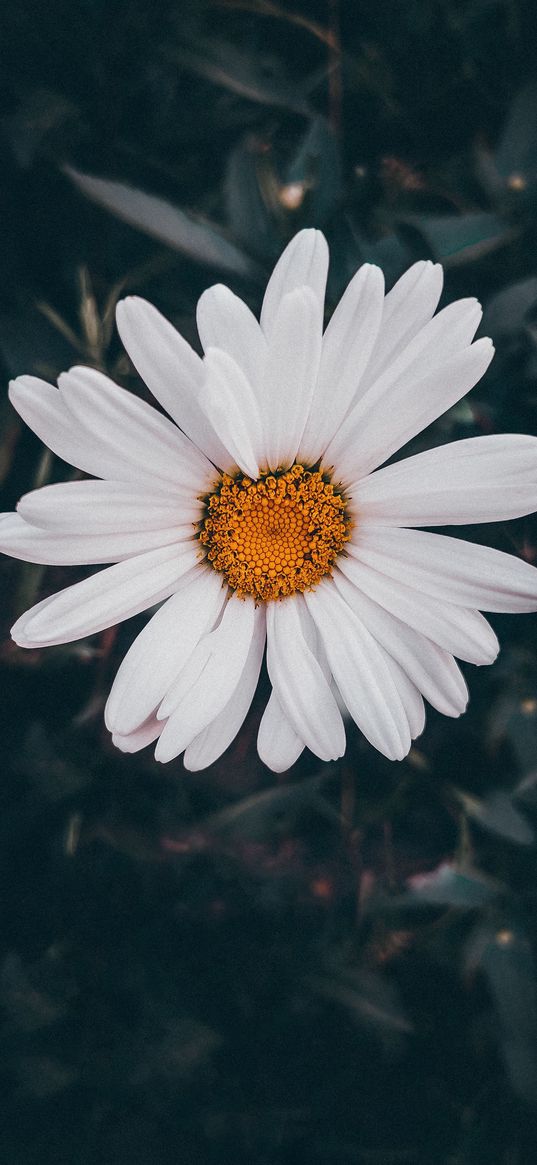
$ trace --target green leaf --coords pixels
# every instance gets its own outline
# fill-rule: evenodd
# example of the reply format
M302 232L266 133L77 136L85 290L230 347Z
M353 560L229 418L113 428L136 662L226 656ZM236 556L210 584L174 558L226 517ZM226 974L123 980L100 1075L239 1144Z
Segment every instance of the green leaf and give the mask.
M432 258L443 263L447 267L453 267L478 259L511 241L512 232L498 216L490 213L473 212L462 216L453 215L427 216L411 215L399 221L398 227L403 237L410 241L413 237Z
M381 1038L387 1050L400 1043L401 1037L412 1032L413 1025L404 1013L393 984L379 974L365 967L337 967L330 967L330 974L315 976L310 979L311 984L318 994L343 1006L356 1024L374 1029Z
M457 789L456 794L462 804L467 815L487 831L494 833L509 841L522 845L531 845L534 841L534 833L528 821L513 805L511 797L505 792L501 790L494 791L484 799L478 799Z
M535 308L537 304L537 277L533 276L509 285L493 296L486 302L482 323L482 329L483 333L491 336L493 340L506 337L516 332L522 331L526 322L526 318Z
M307 116L309 112L309 107L304 95L304 90L290 80L280 59L268 54L257 54L243 51L230 42L217 38L205 38L199 37L180 44L175 44L167 50L167 55L185 67L206 78L214 84L227 89L248 100L265 105L280 107Z
M341 161L338 143L332 130L324 118L318 117L313 119L299 146L294 158L287 167L284 181L287 187L299 186L309 192L308 209L308 217L312 226L321 226L335 210L342 196L342 180Z
M520 89L514 99L495 154L495 164L500 175L509 182L513 177L519 176L525 179L537 179L537 83L533 80Z
M485 878L480 872L468 869L462 872L445 863L431 874L415 880L412 891L398 900L403 905L424 904L454 906L468 909L479 908L489 903L498 895L499 886L491 880Z
M179 251L198 262L245 277L250 277L256 274L255 264L213 224L176 207L164 199L118 182L84 174L69 165L64 165L64 172L86 197L107 209L121 219L170 247Z
M268 146L253 135L249 135L231 151L227 165L224 187L228 223L234 236L246 245L252 253L266 256L268 260L275 260L281 248L281 241L278 235L275 217L270 213L267 201L262 192L262 182L263 172L272 165L271 157L266 152Z
M329 770L298 782L273 787L238 801L201 822L201 829L211 834L221 836L232 836L237 832L241 839L258 840L273 836L292 827L302 815L305 809L313 807L322 816L339 823L339 816L326 800L320 796L320 787L332 775Z
M499 1027L498 1037L501 1050L513 1089L523 1099L531 1103L537 1101L537 1010L536 969L529 939L521 925L507 917L495 923L487 921L475 930L466 952L466 965L469 970L481 969L486 976L495 1005Z

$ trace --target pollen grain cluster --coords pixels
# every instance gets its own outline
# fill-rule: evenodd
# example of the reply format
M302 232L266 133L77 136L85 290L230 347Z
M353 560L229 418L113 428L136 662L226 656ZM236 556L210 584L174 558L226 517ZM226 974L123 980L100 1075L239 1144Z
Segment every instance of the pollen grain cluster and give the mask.
M329 574L335 559L349 537L350 524L345 509L345 500L318 470L309 470L295 463L287 472L263 475L256 481L239 474L235 478L224 473L217 489L207 499L207 515L202 523L199 538L214 569L222 573L230 586L241 596L251 595L262 601L274 600L313 588L325 574Z

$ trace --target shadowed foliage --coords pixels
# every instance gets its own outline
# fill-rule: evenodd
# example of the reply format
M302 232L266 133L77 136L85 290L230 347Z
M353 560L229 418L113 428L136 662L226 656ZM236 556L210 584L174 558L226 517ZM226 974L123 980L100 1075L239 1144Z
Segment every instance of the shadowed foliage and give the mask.
M347 755L338 765L323 766L306 753L290 773L276 778L256 758L256 731L269 686L265 677L240 735L222 759L205 772L188 775L179 760L162 769L147 751L127 758L113 750L101 720L113 675L144 619L66 647L23 652L9 640L9 628L20 611L83 573L1 560L2 756L0 987L0 1161L15 1165L223 1165L530 1165L537 1153L536 849L537 807L537 631L534 617L493 616L503 650L494 668L465 668L472 700L462 721L445 720L430 709L424 734L402 764L385 762L349 724ZM71 363L91 363L147 398L114 333L114 304L128 292L154 301L194 344L196 300L208 285L223 280L258 312L266 275L289 238L304 225L323 228L332 252L327 313L361 262L379 263L390 286L416 258L435 258L447 268L443 302L478 294L498 355L474 392L413 443L412 452L447 440L494 432L537 432L537 24L530 0L293 0L115 0L6 1L0 15L0 367L0 479L7 511L26 490L73 475L22 426L7 400L8 378L26 372L52 379ZM520 521L454 532L537 561L536 524Z

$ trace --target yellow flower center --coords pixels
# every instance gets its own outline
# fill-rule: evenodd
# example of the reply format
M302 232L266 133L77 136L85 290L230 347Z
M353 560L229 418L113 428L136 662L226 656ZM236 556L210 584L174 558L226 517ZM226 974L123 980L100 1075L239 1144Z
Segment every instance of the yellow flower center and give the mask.
M241 596L252 595L258 600L274 600L313 588L325 574L329 574L336 557L350 536L350 523L343 498L321 472L296 464L284 473L262 475L256 482L240 474L234 477L223 474L219 485L207 500L207 515L202 523L199 538L214 569L222 573L230 586Z

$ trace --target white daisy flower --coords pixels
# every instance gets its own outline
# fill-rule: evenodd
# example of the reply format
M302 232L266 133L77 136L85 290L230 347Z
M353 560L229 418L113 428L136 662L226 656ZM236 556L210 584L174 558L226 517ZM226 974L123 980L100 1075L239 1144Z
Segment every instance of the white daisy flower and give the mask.
M325 761L345 752L344 705L370 744L391 759L402 759L425 724L424 698L445 715L459 716L467 704L467 687L454 657L478 664L491 664L499 650L495 634L479 610L523 612L537 608L537 570L513 556L413 527L504 520L537 508L537 438L518 435L484 436L458 441L380 468L392 455L468 392L484 373L494 353L490 339L472 341L482 314L474 298L453 303L434 316L442 288L442 268L429 262L416 263L385 297L382 271L365 263L354 277L322 335L328 248L322 233L305 230L295 237L278 262L265 293L260 324L242 301L220 284L201 295L197 324L205 354L203 360L149 302L133 296L118 304L117 323L127 353L170 420L90 367L77 367L60 376L58 388L23 375L11 385L11 401L24 419L55 454L99 480L50 485L23 496L16 512L0 519L0 550L22 559L45 564L114 564L32 607L13 626L14 641L27 648L65 643L97 632L157 604L162 604L128 651L113 684L104 715L117 747L133 752L156 740L156 759L167 762L182 753L187 769L202 769L221 756L239 730L255 693L265 648L272 690L257 737L260 757L275 772L290 768L305 746Z

